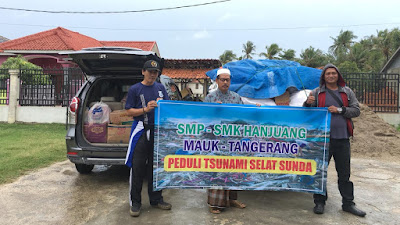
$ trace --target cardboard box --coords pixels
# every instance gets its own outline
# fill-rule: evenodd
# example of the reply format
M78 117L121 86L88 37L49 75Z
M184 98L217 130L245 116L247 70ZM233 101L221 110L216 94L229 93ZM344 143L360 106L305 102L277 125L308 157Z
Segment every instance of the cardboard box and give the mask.
M132 121L133 119L133 117L127 115L126 110L118 110L111 112L109 115L110 123L118 125L119 125L123 124L121 123L127 121Z
M124 143L128 144L130 139L131 125L117 125L109 124L107 129L108 131L107 139L107 143Z
M107 141L107 123L104 123L100 124L84 124L84 134L87 140L92 143L106 143Z

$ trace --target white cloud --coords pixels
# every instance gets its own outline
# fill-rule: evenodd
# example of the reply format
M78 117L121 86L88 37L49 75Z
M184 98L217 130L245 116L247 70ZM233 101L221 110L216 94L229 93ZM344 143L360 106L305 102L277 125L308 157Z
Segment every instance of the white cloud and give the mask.
M196 39L204 39L209 38L211 37L211 33L210 35L209 32L205 30L201 31L199 31L195 33L194 32L193 38Z

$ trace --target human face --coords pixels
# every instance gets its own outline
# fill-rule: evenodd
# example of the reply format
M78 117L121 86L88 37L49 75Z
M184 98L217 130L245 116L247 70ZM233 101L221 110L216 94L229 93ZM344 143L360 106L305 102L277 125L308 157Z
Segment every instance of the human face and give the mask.
M231 82L230 77L230 75L228 74L220 74L216 80L217 85L218 83L218 88L221 92L226 93L228 90Z
M145 83L150 85L154 83L156 80L158 76L158 71L156 70L150 70L152 71L146 70L142 70L142 73L144 77L144 81Z
M326 84L331 85L337 85L338 77L339 76L338 73L335 68L328 68L325 72L324 76L325 82Z

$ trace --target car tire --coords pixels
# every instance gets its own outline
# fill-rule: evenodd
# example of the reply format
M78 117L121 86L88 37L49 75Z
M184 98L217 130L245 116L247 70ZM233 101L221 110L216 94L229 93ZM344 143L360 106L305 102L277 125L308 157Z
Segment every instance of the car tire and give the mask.
M75 166L77 170L80 174L87 174L91 172L94 167L94 165L79 164L75 164Z

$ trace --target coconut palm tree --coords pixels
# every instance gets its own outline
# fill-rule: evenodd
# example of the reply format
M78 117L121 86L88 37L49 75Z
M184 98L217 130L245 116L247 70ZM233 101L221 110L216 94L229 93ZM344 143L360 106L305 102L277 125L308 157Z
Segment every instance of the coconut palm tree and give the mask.
M354 35L352 31L345 31L341 30L339 35L335 38L331 37L331 38L334 42L334 44L328 48L334 54L338 61L343 61L343 58L346 57L350 50L350 48L354 42L353 39L357 38L358 37Z
M377 32L377 36L374 40L374 43L377 50L378 50L384 55L386 62L388 61L391 54L392 54L391 43L391 38L390 33L387 28L385 30Z
M352 62L354 62L357 66L357 67L361 69L365 66L364 65L368 58L368 49L367 49L360 43L355 43L350 49L349 57L349 61Z
M248 40L246 44L243 44L243 49L242 51L244 54L243 58L246 59L251 59L253 58L252 55L255 55L255 49L256 47L253 42L249 41Z
M320 49L315 49L314 47L310 46L310 47L306 49L300 54L301 60L301 64L305 65L303 66L313 67L317 67L325 65L328 61L327 58Z
M279 53L279 57L282 59L289 60L294 60L295 58L295 52L296 54L295 50L291 49L286 49L288 50L283 50L281 51L283 52Z
M222 64L225 64L232 61L237 59L236 54L234 54L232 50L225 50L223 54L219 56L219 58Z
M278 44L274 43L269 46L268 45L266 46L267 52L265 53L263 52L258 55L263 56L266 58L271 59L277 59L276 55L283 49L279 48Z

